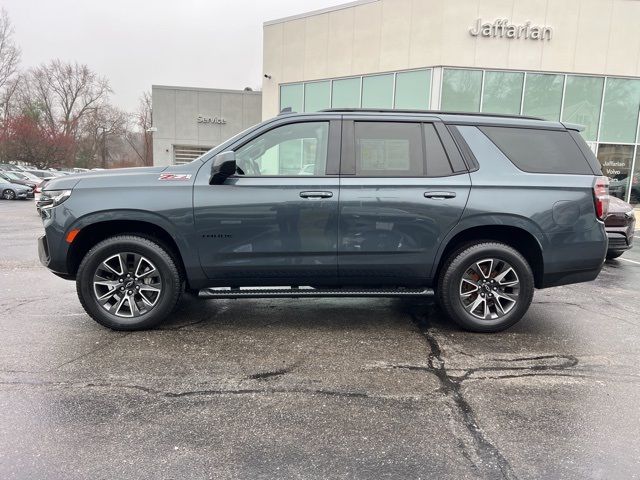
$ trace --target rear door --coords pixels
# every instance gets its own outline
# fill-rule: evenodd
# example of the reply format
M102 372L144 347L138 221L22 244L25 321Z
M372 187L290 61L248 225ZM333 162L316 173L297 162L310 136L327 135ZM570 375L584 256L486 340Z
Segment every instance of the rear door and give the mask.
M470 180L467 168L447 128L437 120L425 122L420 117L389 121L385 119L344 116L343 122L341 176L339 209L340 213L338 252L338 273L342 283L352 285L428 285L433 264L438 247L446 235L458 223L466 204L470 189Z
M340 150L340 116L315 115L304 118L296 117L275 122L230 147L236 153L237 173L220 185L209 185L211 159L199 172L194 187L194 207L201 265L212 284L237 286L250 285L301 285L333 283L337 280L337 221L339 184L338 169Z

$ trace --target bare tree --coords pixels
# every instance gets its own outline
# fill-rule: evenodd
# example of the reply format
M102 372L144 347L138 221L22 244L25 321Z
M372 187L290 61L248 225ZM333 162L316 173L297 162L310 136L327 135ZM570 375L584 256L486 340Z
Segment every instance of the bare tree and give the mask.
M4 7L0 12L0 90L2 90L7 83L17 72L21 56L21 51L16 45L13 39L14 30L12 24Z
M139 100L138 110L132 114L133 126L134 128L128 131L126 135L126 139L130 146L133 150L144 166L149 166L153 165L152 143L152 135L149 130L152 125L152 100L150 92L143 92Z
M41 65L29 71L26 78L25 87L25 94L29 101L37 104L42 111L43 118L50 131L78 137L83 120L105 105L112 91L107 80L99 76L84 65L76 63L66 63L59 60L54 60L49 63Z
M78 158L85 167L100 166L104 168L108 167L117 150L121 149L121 138L127 135L129 119L128 114L110 105L104 105L99 108L92 110L90 114L86 115L80 128L83 134L79 141Z
M3 88L0 91L0 122L6 122L13 116L18 113L20 109L19 100L19 90L23 80L22 76L18 74L6 81Z

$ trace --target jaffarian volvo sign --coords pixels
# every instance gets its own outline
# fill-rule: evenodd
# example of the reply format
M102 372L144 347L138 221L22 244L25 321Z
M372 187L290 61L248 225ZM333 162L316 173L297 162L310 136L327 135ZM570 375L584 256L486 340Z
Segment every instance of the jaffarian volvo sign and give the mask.
M469 33L475 37L481 36L484 37L517 39L546 40L551 40L553 33L553 27L532 25L532 21L528 21L521 25L512 24L506 19L496 19L493 23L487 22L483 22L481 18L478 18L474 26L469 29Z

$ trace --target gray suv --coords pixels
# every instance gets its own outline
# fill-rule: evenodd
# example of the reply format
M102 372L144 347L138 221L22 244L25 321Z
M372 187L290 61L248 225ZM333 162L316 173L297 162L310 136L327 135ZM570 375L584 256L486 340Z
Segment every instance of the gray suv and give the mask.
M529 308L534 289L594 280L600 272L608 246L603 220L608 206L608 184L594 155L579 134L580 127L533 118L420 111L332 110L305 114L283 114L240 133L187 165L113 170L54 179L47 185L40 202L46 235L38 239L41 262L59 276L75 280L80 301L91 317L104 326L121 331L152 328L169 316L183 292L206 298L359 296L374 297L436 297L444 312L464 329L480 332L496 332L517 323Z

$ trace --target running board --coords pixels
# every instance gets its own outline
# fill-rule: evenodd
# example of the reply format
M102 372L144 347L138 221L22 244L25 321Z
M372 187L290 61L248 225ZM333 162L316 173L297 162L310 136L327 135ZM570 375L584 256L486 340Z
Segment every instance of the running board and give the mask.
M434 295L433 289L427 288L410 289L408 288L386 289L347 288L341 289L318 289L310 287L270 287L260 288L252 287L230 288L224 287L222 288L209 288L200 290L198 297L207 299L218 298L288 298L311 297L429 297Z

